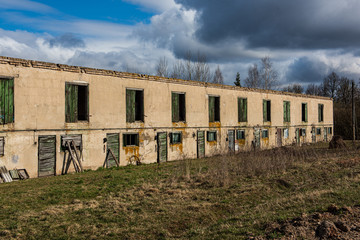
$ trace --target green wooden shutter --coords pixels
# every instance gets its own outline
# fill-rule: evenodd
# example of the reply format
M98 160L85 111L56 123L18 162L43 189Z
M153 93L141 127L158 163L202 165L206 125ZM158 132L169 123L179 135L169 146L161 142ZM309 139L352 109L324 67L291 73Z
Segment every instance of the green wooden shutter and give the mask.
M178 122L179 120L179 94L173 93L172 94L172 122Z
M290 102L288 102L287 105L287 116L288 122L291 122L291 118L290 115L291 117L290 113L291 113L290 109L291 105L290 107Z
M14 80L12 79L1 79L0 82L0 124L3 124L10 123L14 122Z
M307 108L307 104L305 104L305 122L309 121L308 120L308 115Z
M321 122L321 104L318 104L318 122Z
M129 122L135 122L135 100L136 94L135 90L131 90L127 89L126 92L126 121Z
M283 121L286 122L287 122L287 103L285 100L283 103Z
M214 122L215 120L215 97L209 96L209 122Z
M243 99L243 121L246 122L247 122L247 99Z
M242 118L241 119L242 110L241 112L242 109L242 105L241 107L242 103L242 99L240 98L238 98L238 122L241 122Z
M65 114L66 122L77 122L78 116L78 88L76 85L70 84L66 84L65 87Z
M266 122L267 120L267 101L265 100L263 100L263 121Z
M107 136L107 149L111 149L112 152L115 156L118 162L119 162L119 134L117 133L108 133ZM110 167L117 166L117 165L112 155L110 153L108 161Z

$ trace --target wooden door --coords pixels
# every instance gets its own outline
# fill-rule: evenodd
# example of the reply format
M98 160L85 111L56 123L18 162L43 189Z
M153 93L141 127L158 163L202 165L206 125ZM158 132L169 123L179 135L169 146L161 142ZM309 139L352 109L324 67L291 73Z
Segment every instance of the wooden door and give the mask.
M296 128L296 143L299 144L300 144L300 129L298 128Z
M38 139L38 176L41 177L47 176L51 176L55 175L56 165L56 136L39 136Z
M255 149L261 148L260 147L260 129L256 128L255 130L254 128L254 145Z
M119 134L117 133L108 133L107 136L107 149L111 149L112 152L115 156L118 162L120 162L119 157ZM108 158L108 167L112 167L117 166L115 160L111 154L110 154Z
M312 127L312 142L315 143L316 141L316 131L315 127Z
M283 129L279 128L278 127L276 136L277 140L277 146L280 147L282 146L282 130Z
M197 158L204 158L205 156L205 132L203 131L197 131Z
M166 132L162 132L157 134L158 157L158 163L165 162L167 161L167 134Z
M228 134L229 148L229 152L234 152L235 150L235 131L233 130L228 130Z

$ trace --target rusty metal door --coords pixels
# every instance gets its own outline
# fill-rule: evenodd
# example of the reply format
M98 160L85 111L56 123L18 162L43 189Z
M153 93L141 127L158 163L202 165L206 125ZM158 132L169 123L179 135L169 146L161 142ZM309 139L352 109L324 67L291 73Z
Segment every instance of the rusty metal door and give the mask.
M229 148L229 152L234 152L235 150L235 131L233 130L228 130L228 134Z
M55 175L56 165L56 136L39 136L38 139L38 176L41 177L47 176L51 176Z
M167 134L166 132L162 132L157 134L157 147L158 145L157 151L158 159L158 163L165 162L167 161Z
M280 147L282 146L282 129L280 128L278 128L276 134L277 142L277 146Z
M205 156L205 132L203 131L197 131L197 158L204 158Z
M119 134L117 133L108 133L107 136L107 149L111 149L112 152L115 156L118 162L120 162L119 157ZM108 158L108 167L112 167L117 166L115 160L111 154L110 154Z
M315 127L312 127L312 142L315 143L316 141L316 131Z

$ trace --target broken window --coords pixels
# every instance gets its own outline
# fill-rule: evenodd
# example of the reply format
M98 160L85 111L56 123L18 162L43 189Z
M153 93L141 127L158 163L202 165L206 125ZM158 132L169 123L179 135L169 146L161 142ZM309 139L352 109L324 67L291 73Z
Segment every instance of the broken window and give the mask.
M65 86L65 114L66 122L73 123L73 122L84 121L88 121L88 110L89 106L88 102L88 85L80 85L72 83L66 83Z
M123 136L123 145L124 147L129 146L139 146L139 134L137 133L124 133Z
M247 99L245 98L238 98L238 122L247 122Z
M245 130L237 130L236 139L239 140L244 140L245 138Z
M219 122L220 120L220 97L216 96L209 96L209 122Z
M323 122L324 120L323 109L324 111L324 105L322 104L318 104L318 120L319 122Z
M170 133L170 144L177 144L182 142L182 133L180 132L173 132L175 133Z
M126 89L126 120L127 122L144 121L144 107L143 90L140 90Z
M317 128L316 130L316 134L319 135L321 135L321 128Z
M300 132L300 136L306 136L306 129L304 128L302 128Z
M288 128L284 128L283 131L284 140L285 138L286 140L289 136L289 129Z
M186 121L186 117L185 98L185 93L178 93L172 92L172 122L184 122Z
M0 156L4 156L4 146L5 144L4 137L0 137Z
M215 131L207 131L207 141L209 142L213 141L217 141L217 132Z
M5 78L1 78L0 81L0 124L14 123L14 79L12 78L7 79Z
M283 116L284 122L290 122L290 101L284 101L283 104L283 109L284 111Z
M307 122L307 103L302 103L301 112L301 116L302 122Z
M332 134L332 127L328 127L328 133L331 134Z
M266 122L270 122L271 120L271 101L269 100L263 100L263 121Z
M268 138L269 137L268 134L268 129L263 129L262 132L262 138Z

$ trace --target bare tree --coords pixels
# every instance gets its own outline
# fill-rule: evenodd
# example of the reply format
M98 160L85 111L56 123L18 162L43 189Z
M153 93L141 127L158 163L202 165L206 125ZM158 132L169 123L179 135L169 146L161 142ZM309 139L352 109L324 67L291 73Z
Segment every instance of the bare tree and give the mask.
M346 105L350 103L351 101L351 93L352 95L351 88L351 83L352 81L346 77L341 77L339 81L339 87L338 85L336 100L345 104Z
M224 81L221 70L220 69L219 65L218 65L214 75L213 80L212 82L218 84L224 84Z
M282 88L282 91L296 93L302 94L304 91L303 85L302 87L300 84L291 84L293 85L289 85L286 87Z
M166 58L164 57L163 57L159 59L156 67L157 76L164 77L169 77L168 70L168 62Z
M211 76L210 69L209 65L207 64L206 57L205 55L201 54L198 52L196 61L193 64L193 68L192 68L194 71L193 77L195 78L193 80L205 82L209 82L211 80Z
M273 64L269 56L266 56L261 59L260 79L262 84L262 88L267 90L268 89L274 89L278 84L278 72L273 68Z
M319 86L314 84L309 84L305 92L306 94L310 95L314 95L319 96L323 94L320 92L322 92Z
M323 83L323 95L326 96L333 98L335 98L337 92L339 81L339 76L334 72L333 72L328 75L328 76L324 78Z
M174 78L181 79L185 79L185 68L182 60L177 60L173 65L172 71L171 73L171 77Z
M251 88L259 88L261 87L260 82L259 72L258 69L257 64L254 64L248 68L248 76L245 80L245 86Z

